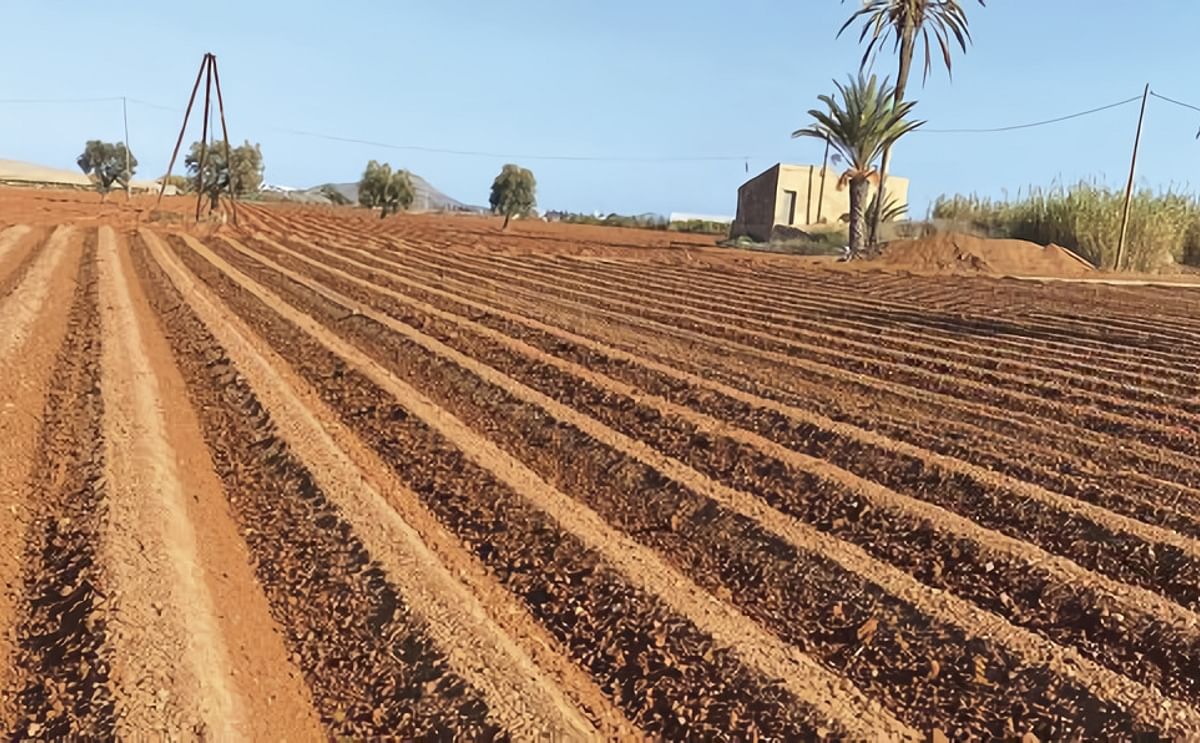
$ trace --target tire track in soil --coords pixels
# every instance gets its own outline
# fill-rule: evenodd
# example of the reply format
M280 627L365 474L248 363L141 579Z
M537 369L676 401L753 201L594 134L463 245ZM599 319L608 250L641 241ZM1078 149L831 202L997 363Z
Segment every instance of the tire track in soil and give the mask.
M5 721L8 738L40 737L52 738L79 737L110 739L115 736L115 709L108 685L109 667L104 610L108 603L106 581L96 553L105 520L100 381L100 336L94 236L89 234L78 277L65 341L57 357L43 417L44 421L30 491L35 495L39 511L29 527L26 561L25 594L17 632L19 648L14 664L18 682L13 688L12 717Z
M458 349L471 358L455 361L462 367L476 358L561 402L689 464L726 485L760 495L765 501L862 547L880 559L897 564L937 588L950 588L987 610L1081 648L1087 658L1191 702L1200 698L1200 633L1183 633L1143 610L1143 601L1118 601L1124 619L1114 623L1107 608L1115 597L1091 584L1086 574L1054 577L1009 554L982 547L961 530L944 535L903 507L902 499L871 482L792 451L766 439L595 372L595 362L586 367L556 357L505 334L379 285L379 275L346 273L273 244L270 256L313 278L313 266L326 278L315 277L324 285L338 287L352 298ZM797 531L781 513L765 514L755 503L736 505L740 496L729 491L717 499L778 534ZM971 631L992 624L988 637L1015 634L994 626L994 619L965 604L954 606L947 620ZM680 480L678 465L651 463L656 469ZM837 556L839 546L827 543L810 551ZM1032 637L1010 643L1018 648L1039 643ZM821 536L796 537L797 545L821 540ZM1089 685L1116 688L1120 679ZM1043 645L1039 661L1055 654ZM1032 558L1037 564L1053 558L1043 554ZM875 509L862 507L863 492ZM893 575L891 586L903 586L903 580ZM912 595L917 587L891 593ZM812 491L808 498L797 495L805 489ZM940 596L922 605L938 605Z
M885 656L910 654L919 658L929 658L942 646L973 648L973 655L960 658L939 656L947 670L939 683L931 684L925 692L909 703L922 709L922 713L927 713L932 700L938 700L937 695L929 696L930 692L944 683L948 683L956 672L965 671L981 658L987 658L989 662L1006 669L1009 682L1015 687L1026 689L1028 698L1050 696L1056 697L1069 709L1088 711L1077 716L1061 712L1050 713L1040 710L1020 711L1020 703L1013 705L1011 715L1019 729L1024 730L1026 725L1034 727L1040 735L1054 737L1069 733L1080 720L1089 719L1090 724L1097 725L1087 733L1095 736L1106 724L1120 726L1122 713L1106 707L1105 703L1091 696L1083 687L1045 678L1043 671L1030 672L1021 666L1023 662L996 648L988 647L991 643L979 637L954 637L954 632L938 626L926 627L923 632L914 632L908 621L897 615L896 598L879 595L877 587L856 585L862 580L845 574L829 576L829 585L841 585L851 596L862 591L873 597L863 601L847 600L843 602L845 615L856 619L852 623L855 628L872 618L887 629L880 632L880 640L876 641L881 648L878 652ZM645 481L647 477L663 478L665 474L679 479L678 468L662 467L656 472L645 471L641 477L632 472L590 471L587 456L583 454L589 447L581 441L573 441L569 434L552 432L540 438L534 446L544 451L550 462L534 463L535 453L514 444L515 453L536 468L542 476L554 481L555 461L569 461L572 452L578 452L573 461L574 477L558 478L560 487L567 487L576 492L580 490L579 484L571 479L593 482L606 479ZM731 596L736 597L744 610L760 612L754 617L801 646L812 648L814 643L821 645L820 635L803 632L789 636L789 626L797 617L803 617L806 609L811 612L811 600L788 606L782 615L788 617L788 623L780 624L772 615L760 613L764 607L778 606L778 597L755 590L760 587L769 588L778 580L778 571L763 564L741 566L734 569L758 572L756 584L740 584L737 580L730 582L728 577L714 585L708 585L710 590L729 590ZM722 552L722 543L741 542L740 551L760 553L778 553L782 547L777 538L764 540L761 532L756 537L751 529L743 527L728 534L716 534L714 540L705 541L714 534L706 534L707 529L700 529L685 537L696 543L696 549L717 554ZM454 396L445 399L440 391L435 393L439 402L460 415L475 419L477 427L489 427L510 433L503 439L512 441L522 438L521 431L536 427L540 423L516 411L512 402L500 403L504 411L490 421L486 413L480 418L455 403ZM854 657L872 670L870 674L859 673L859 668L850 665L855 682L877 697L890 699L898 682L896 669L873 652L862 654L860 649ZM409 359L421 354L422 349L406 345L390 344L387 339L376 334L358 338L358 343L365 348L376 347L381 363L387 363L386 359ZM709 499L705 504L689 504L679 501L680 493L676 493L676 502L662 501L662 494L645 491L640 495L650 513L670 513L674 505L677 513L711 511L715 504ZM442 378L447 389L459 391L472 390L470 397L474 401L488 396L483 390L473 387L468 377L459 380L452 370L442 366L425 378L423 385L427 389L436 388ZM625 522L624 527L644 541L638 530L656 530L654 517L630 520L627 515L606 508L603 495L597 504L594 493L583 498L601 511L602 515L618 523ZM962 727L976 734L997 734L1003 730L995 720L1002 720L1009 711L1006 706L1004 713L996 713L996 698L983 695L984 699L975 701L976 713L987 722L983 729ZM979 724L974 720L968 722L952 717L959 708L956 703L948 708L940 708L932 719L910 720L914 724L930 726L940 719L964 725ZM340 308L385 324L387 320L353 301L338 299L337 292L329 291L329 298L341 304ZM536 404L555 418L565 420L571 417L570 412L555 409L554 403L537 399ZM893 628L903 625L905 630L896 632L898 636L891 647L884 647L888 641L881 638ZM817 624L829 617L829 612L805 617L800 624ZM819 574L823 571L818 567L806 565L801 568L810 580L815 571ZM729 516L709 513L705 517L716 523L728 520ZM418 369L405 368L396 372L419 377L424 376ZM489 376L489 370L485 368L470 368L470 373L484 377ZM677 526L673 518L670 531L689 532L688 526ZM868 609L860 609L855 603L874 604L874 614ZM455 361L461 366L472 366L470 360L460 358ZM952 686L960 697L966 692L955 682ZM665 547L661 540L649 539L660 550ZM699 487L709 491L714 490L711 483L701 483ZM573 425L589 429L588 423L575 421ZM624 452L631 459L639 459L637 452ZM587 430L587 435L604 437L603 433ZM1132 694L1145 696L1145 690L1135 688ZM511 427L499 421L502 417L513 421ZM730 494L725 492L715 497L730 500ZM666 551L671 552L671 540L665 540ZM656 488L661 491L671 488L660 483ZM693 472L692 481L705 479ZM1151 710L1151 705L1141 704L1143 710ZM436 353L447 353L449 349L439 348ZM544 428L550 427L542 418L540 425ZM605 490L592 485L591 491ZM905 588L910 589L914 586L910 580ZM1108 678L1115 681L1119 678L1110 674ZM684 515L679 521L686 523L688 519ZM925 625L929 621L922 618L920 624ZM392 329L403 332L404 326ZM1192 728L1200 729L1194 720ZM493 379L491 384L503 384ZM521 394L521 398L536 397ZM911 613L911 608L899 611ZM910 673L906 668L900 675ZM353 336L355 331L345 328ZM808 539L810 551L813 541ZM293 275L292 280L303 280ZM827 565L823 572L830 572ZM755 539L763 543L755 545ZM1168 724L1174 724L1167 716ZM871 683L877 679L878 686ZM828 541L823 546L832 546ZM773 585L777 590L782 585ZM803 556L796 556L803 562Z
M488 721L488 709L476 692L455 675L425 637L418 622L314 480L277 433L275 426L243 377L157 265L139 245L133 263L178 360L226 491L276 620L284 627L293 662L302 668L324 724L331 734L357 737L382 735L449 737L452 733L485 740L506 737Z
M175 453L168 440L158 380L148 358L111 226L103 225L98 230L98 255L101 302L103 430L107 517L100 555L113 590L106 636L113 649L110 679L120 710L118 728L121 737L160 735L173 739L197 736L228 740L246 734L244 707L230 678L233 667L218 622L187 509Z
M1200 587L1194 564L1195 541L1141 522L997 473L808 412L668 365L616 349L558 328L537 324L542 329L619 361L610 374L697 410L730 411L719 416L727 420L744 420L754 431L785 446L829 462L914 499L929 501L943 514L960 513L1015 539L1033 539L1039 546L1077 561L1086 567L1125 582L1155 590L1186 605L1191 603ZM476 308L486 323L490 312L529 326L530 321L487 303ZM396 274L392 280L409 285L412 281ZM457 298L439 289L427 288L431 293ZM588 329L604 338L603 327ZM650 375L631 371L639 367L646 369ZM601 361L597 358L585 360L588 366ZM1018 511L1009 504L1023 503Z
M254 282L196 241L183 234L175 248L188 267L224 297L273 344L304 345L305 353L292 355L308 364L324 357L327 371L300 369L347 421L408 476L421 496L502 578L591 671L631 718L651 734L673 737L738 729L770 736L847 728L853 736L910 738L915 735L850 685L781 643L662 563L655 554L610 527L595 514L544 483L537 475L350 346ZM417 441L446 438L454 449L412 452L398 461L399 429L415 425ZM435 469L444 467L473 486L449 485ZM585 545L621 572L620 579L582 549ZM567 532L560 533L537 512L551 515ZM270 309L252 309L266 297ZM659 599L679 613L664 612ZM766 678L741 664L762 670Z
M176 265L155 234L143 231L141 238L179 291L189 297L192 307L254 387L290 446L310 466L322 490L330 494L372 553L392 577L403 581L403 596L425 620L428 632L467 681L484 692L491 709L509 731L523 736L581 740L598 733L547 675L491 621L478 619L489 613L389 505L385 486L376 486L387 466L379 463L379 470L358 467L327 431L330 426L317 418L334 416L310 389L296 390L298 382L287 378L287 362L277 356L268 357L250 343L251 332L232 313L218 309L219 302ZM581 674L562 671L568 660L554 656L548 635L539 653L569 685L573 696L580 697L608 736L628 737L636 733ZM536 625L508 622L524 637L540 642ZM495 608L520 613L519 607L501 600Z

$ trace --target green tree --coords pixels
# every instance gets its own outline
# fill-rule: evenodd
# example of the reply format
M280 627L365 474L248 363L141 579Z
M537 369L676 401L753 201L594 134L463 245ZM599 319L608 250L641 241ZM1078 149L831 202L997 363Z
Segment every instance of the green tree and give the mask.
M861 23L860 43L868 42L860 66L864 72L872 64L874 54L890 40L898 57L897 83L893 93L895 106L904 101L915 51L918 44L923 45L924 55L923 83L927 79L933 65L933 46L937 46L948 74L952 76L952 46L957 45L964 54L971 39L966 12L959 0L864 0L863 7L853 13L838 32L838 36L857 23ZM884 195L880 203L886 204L886 181L891 159L891 147L884 149L880 170L880 190ZM876 208L871 215L870 241L874 243L882 215ZM982 7L986 0L977 0Z
M393 171L390 165L370 160L359 183L358 199L361 205L371 208L377 207L381 208L381 219L392 213L410 208L415 198L415 190L409 173L404 170Z
M109 143L98 140L90 140L86 142L84 151L77 159L77 163L81 170L96 182L97 189L105 200L114 183L119 183L128 190L129 184L138 162L123 142Z
M189 174L194 180L194 188L209 196L212 210L217 208L220 195L229 191L232 179L232 190L235 196L242 197L256 193L260 190L263 180L263 159L260 145L245 141L243 145L230 148L227 162L224 141L209 143L204 149L204 173L200 174L201 142L193 142L185 159L185 165Z
M866 211L871 181L878 182L880 175L874 164L898 140L924 123L907 119L916 102L894 103L894 90L885 78L881 84L874 75L866 79L861 73L844 85L834 80L838 97L823 95L818 97L828 110L812 110L808 112L816 123L793 132L792 137L810 137L828 141L846 162L847 168L839 180L838 188L850 187L850 212L849 237L851 257L862 255L866 236Z
M511 217L530 213L536 205L536 181L531 171L514 164L506 164L492 184L489 202L493 213L503 214L505 218L503 228L507 230Z

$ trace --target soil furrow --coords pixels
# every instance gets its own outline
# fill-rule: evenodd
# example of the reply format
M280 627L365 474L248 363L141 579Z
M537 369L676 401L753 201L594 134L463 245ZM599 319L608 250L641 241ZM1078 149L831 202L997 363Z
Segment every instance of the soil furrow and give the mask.
M532 271L543 277L554 277L567 284L592 290L601 285L621 296L636 288L640 300L677 312L684 308L741 325L748 322L771 333L793 338L809 338L814 331L824 339L836 333L845 348L862 349L865 342L872 349L894 354L916 352L924 357L962 365L971 374L980 375L987 370L983 382L996 378L1009 382L1016 380L1024 390L1042 390L1061 399L1071 399L1061 391L1090 390L1102 394L1101 403L1111 399L1172 405L1193 414L1200 410L1194 387L1184 382L1141 375L1124 379L1121 372L1092 365L1068 365L1059 357L1038 363L1027 353L1015 353L980 346L960 347L958 342L940 337L925 326L913 331L896 322L876 323L857 321L844 311L831 312L826 297L782 303L746 291L743 286L739 293L708 281L673 280L667 272L648 272L640 268L606 265L602 269L581 262L562 267L542 261L519 261L498 256L490 261L493 265ZM1079 399L1094 401L1094 396L1079 395ZM1156 383L1166 385L1166 390L1152 388Z
M803 385L795 394L811 408L813 399L831 399L835 409L819 409L820 413L842 418L836 411L843 400L858 401L862 392L901 400L905 408L916 406L953 411L952 419L965 417L984 424L1021 444L1053 434L1051 449L1071 450L1081 456L1081 463L1071 471L1056 454L1050 454L1050 469L1085 473L1094 470L1095 451L1106 451L1105 462L1123 471L1146 472L1149 478L1133 475L1142 485L1122 484L1114 489L1095 484L1080 486L1067 482L1067 495L1097 500L1107 507L1106 497L1118 506L1141 486L1156 490L1166 481L1181 483L1185 487L1200 487L1200 469L1187 460L1126 440L1077 428L1068 422L1051 423L1025 413L997 409L937 393L913 390L835 367L807 364L804 375L791 374L784 364L775 369L761 363L755 366L738 365L737 377L750 373L767 379L764 394L778 396L769 390L774 387ZM994 461L979 461L977 450L955 447L955 436L932 436L940 452L994 468ZM726 346L713 344L704 373L729 378ZM666 351L665 337L654 337L653 349L668 353L668 360L690 359L694 367L699 364L700 350L693 342L684 347L682 352ZM1193 496L1176 492L1157 500L1165 518L1159 523L1171 524L1173 506L1180 498L1196 500ZM373 267L393 272L399 264L377 258L350 247ZM435 277L439 284L458 283L439 268ZM463 286L474 291L480 281L474 276ZM343 261L347 256L323 252L321 256ZM913 417L907 410L898 414L901 423ZM422 271L408 263L404 272ZM587 312L580 314L578 322L588 322ZM945 424L939 422L932 430L939 433ZM1011 444L1000 447L1002 452L1011 450ZM1026 479L1019 471L1008 473ZM1021 467L1023 460L1008 465ZM921 447L926 444L910 440Z
M406 457L404 474L445 522L459 533L543 622L565 642L632 719L652 734L678 735L736 729L744 734L839 728L905 737L912 734L849 684L756 627L661 562L659 558L541 480L537 475L343 341L339 340L194 241L178 251L191 268L229 299L256 287L245 301L269 301L276 318L242 311L272 342L301 343L305 335L317 339L302 356L306 363L326 356L333 369L318 373L313 384L338 404L348 422L395 462L400 428L411 425L429 426L413 444L433 433L456 444L455 449ZM468 477L467 483L449 487L443 475L414 468L421 462L448 462L456 478ZM405 408L382 404L389 396ZM546 521L537 511L550 515L559 526ZM603 563L583 548L603 554Z
M288 443L310 467L323 491L332 497L392 579L401 579L403 596L427 622L431 636L465 678L487 695L489 705L508 730L535 737L580 738L597 734L523 650L516 648L497 626L477 618L487 615L487 609L467 591L391 507L376 482L387 479L357 466L326 432L330 424L317 421L318 409L331 418L334 414L318 399L305 404L300 397L315 398L315 392L293 392L298 382L280 383L286 364L281 358L268 359L248 341L249 332L235 316L218 308L218 303L173 263L155 235L143 231L142 237L177 289L190 298L193 309L220 342L260 396ZM594 701L599 692L577 687L576 693L591 702L592 714L612 734L627 735L632 732L611 709Z
M5 319L0 331L0 358L7 358L28 340L31 328L45 302L52 280L68 251L68 247L73 231L72 227L60 226L53 233L42 248L31 255L31 259L27 269L22 271L20 281L11 292L0 300L0 316Z
M730 485L763 495L771 504L854 543L917 574L930 585L953 590L1023 626L1031 627L1078 647L1092 659L1190 700L1196 697L1200 683L1194 659L1200 659L1200 635L1182 633L1143 611L1142 601L1126 602L1095 586L1094 576L1071 574L1049 575L1035 564L1051 560L1048 555L1034 555L1031 563L966 538L970 531L944 534L903 507L899 498L871 483L796 454L766 439L644 393L593 371L597 357L583 357L589 368L561 359L458 315L444 312L376 284L386 279L365 272L357 276L318 265L319 279L358 300L498 368L519 374L523 382L689 463ZM259 249L311 276L312 260L288 261L301 256L276 246ZM1101 607L1119 602L1125 620L1115 623ZM561 354L564 341L555 337L548 345ZM473 310L464 304L451 310L469 314ZM863 508L862 493L875 508ZM521 336L520 325L506 331ZM819 551L835 555L834 548Z
M723 593L774 631L823 658L869 692L903 708L908 705L921 710L909 719L914 725L932 727L927 710L935 708L934 719L950 720L973 734L998 734L1007 715L1022 730L1033 728L1041 734L1063 735L1081 722L1071 712L1028 710L1011 698L983 693L960 676L981 658L1001 668L1015 688L1038 689L1063 701L1071 709L1107 707L1081 687L1030 668L992 641L915 616L912 605L808 552L798 550L703 493L714 485L697 474L638 450L627 440L604 429L466 358L453 359L458 369L442 360L455 354L433 342L399 342L391 336L342 323L342 330L379 361L416 380L440 403L479 426L501 431L506 447L548 479L576 495L644 543L656 548L719 594ZM860 628L873 620L882 628L870 643L860 646L848 664L841 639L795 628L797 616L810 625L836 624L835 600L852 628ZM930 657L946 646L975 647L972 656L938 656L946 674L897 700L893 695L900 677L915 679L919 673L909 659ZM405 327L329 290L319 290L342 306L325 314L329 323L348 310L405 334ZM975 697L970 716L939 704L938 699ZM311 312L321 312L318 305L292 293L277 279L268 281ZM1111 707L1099 716L1114 715L1106 724L1120 727L1122 714ZM636 483L645 485L632 501L623 494ZM571 472L563 472L557 463L574 456ZM703 491L685 490L679 483L689 479ZM531 436L532 422L538 418L543 434ZM725 500L749 497L720 491ZM828 589L839 585L848 599ZM764 555L748 562L745 554ZM671 513L670 526L659 523Z
M12 694L6 728L8 738L112 738L115 733L115 707L108 685L110 661L106 640L105 607L111 599L96 550L106 522L100 377L100 333L93 239L91 235L78 273L67 333L53 370L54 385L47 396L40 442L28 492L37 509L28 531L24 598L17 630L19 649L13 664L17 682L5 695Z
M11 686L16 637L13 624L19 620L15 607L23 600L27 529L32 520L41 512L42 504L31 483L37 464L48 391L52 382L74 302L81 252L79 238L73 238L68 258L54 279L42 305L38 308L25 344L12 350L8 357L0 357L0 439L4 444L0 449L0 524L0 694ZM0 716L0 726L8 722L8 717Z
M828 368L861 373L894 384L903 384L915 389L941 392L962 399L984 401L997 408L1013 407L1048 417L1072 416L1077 424L1096 431L1106 431L1186 454L1200 452L1200 435L1189 427L1190 418L1175 416L1166 408L1158 408L1155 420L1131 417L1118 402L1107 401L1116 407L1111 411L1087 404L1070 403L1068 391L1042 396L999 386L1000 379L964 379L955 365L944 365L910 354L896 360L884 360L882 351L861 350L857 352L837 350L838 341L832 335L805 341L777 337L762 331L689 315L655 310L635 301L633 294L627 299L599 297L601 290L577 291L535 277L525 277L522 282L535 288L538 301L577 305L583 302L594 316L611 318L666 337L721 346L746 357L777 360L802 371L815 364ZM516 295L531 298L536 295L529 289L508 287ZM433 258L444 265L444 255ZM454 258L474 263L474 258Z
M156 733L175 738L195 735L229 739L246 732L243 705L230 681L232 665L215 616L216 612L199 557L174 452L167 438L159 383L147 355L118 253L117 239L111 227L101 226L98 233L99 280L101 296L103 430L107 517L100 555L114 592L107 622L108 640L114 649L111 681L121 714L118 727L123 738Z
M1015 537L1033 538L1036 543L1051 551L1068 556L1090 568L1133 584L1151 588L1191 606L1200 594L1200 579L1192 540L1030 484L997 475L976 466L932 453L808 413L799 427L774 420L775 413L759 419L741 403L729 400L735 415L747 415L761 433L792 448L823 459L913 497L926 499ZM707 399L691 400L692 406L712 405ZM1011 508L1013 503L1023 503L1020 509ZM789 418L799 412L789 408Z
M143 248L134 251L135 266L179 364L231 505L274 616L284 630L292 661L303 670L322 720L332 734L356 736L390 735L447 737L453 733L487 740L502 735L488 720L488 709L477 693L448 668L445 659L435 651L420 625L350 528L285 442L239 371Z
M24 225L17 225L0 232L0 299L5 298L22 279L32 263L36 247L41 241L42 235L41 231Z

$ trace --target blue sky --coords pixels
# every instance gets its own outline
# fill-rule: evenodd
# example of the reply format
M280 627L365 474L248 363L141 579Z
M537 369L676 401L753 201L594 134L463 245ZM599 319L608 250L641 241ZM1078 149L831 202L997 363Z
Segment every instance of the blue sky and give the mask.
M100 3L4 0L5 43L0 48L0 99L128 96L182 109L203 51L219 57L232 138L262 142L269 182L300 186L356 179L370 157L412 170L459 200L486 204L489 183L507 158L455 156L313 140L280 131L293 128L390 143L509 154L614 157L749 156L750 176L777 161L819 162L820 143L789 139L821 92L855 69L861 54L855 38L834 36L856 0L697 0L690 2L543 0L432 2L209 2L199 20L194 3ZM1192 0L1144 0L1134 12L1097 0L990 0L986 9L968 2L976 44L956 60L952 84L941 69L909 88L930 128L993 127L1053 117L1138 95L1147 81L1161 94L1200 105L1194 64L1200 5ZM918 213L940 192L995 194L1087 176L1120 185L1128 165L1138 107L1131 105L1062 124L1004 134L915 134L897 149L894 171L912 179L912 201ZM567 162L512 158L536 172L541 207L603 212L680 211L733 214L738 186L747 176L745 162ZM121 139L120 103L0 105L0 157L69 167L87 137ZM1158 188L1200 184L1200 114L1151 99L1138 184ZM147 177L165 170L180 115L130 104L130 139ZM884 55L877 66L892 75L894 58Z

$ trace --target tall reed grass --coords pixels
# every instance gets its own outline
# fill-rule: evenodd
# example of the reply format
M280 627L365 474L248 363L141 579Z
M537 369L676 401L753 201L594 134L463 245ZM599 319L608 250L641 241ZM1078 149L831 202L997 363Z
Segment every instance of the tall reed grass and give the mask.
M990 236L1022 239L1045 244L1054 243L1070 249L1101 268L1115 267L1124 195L1122 190L1082 180L1074 185L1030 189L1012 200L960 195L939 197L930 209L933 220L951 222ZM1137 271L1157 271L1178 263L1200 264L1200 198L1170 190L1163 192L1144 190L1135 193L1131 206L1124 268Z

